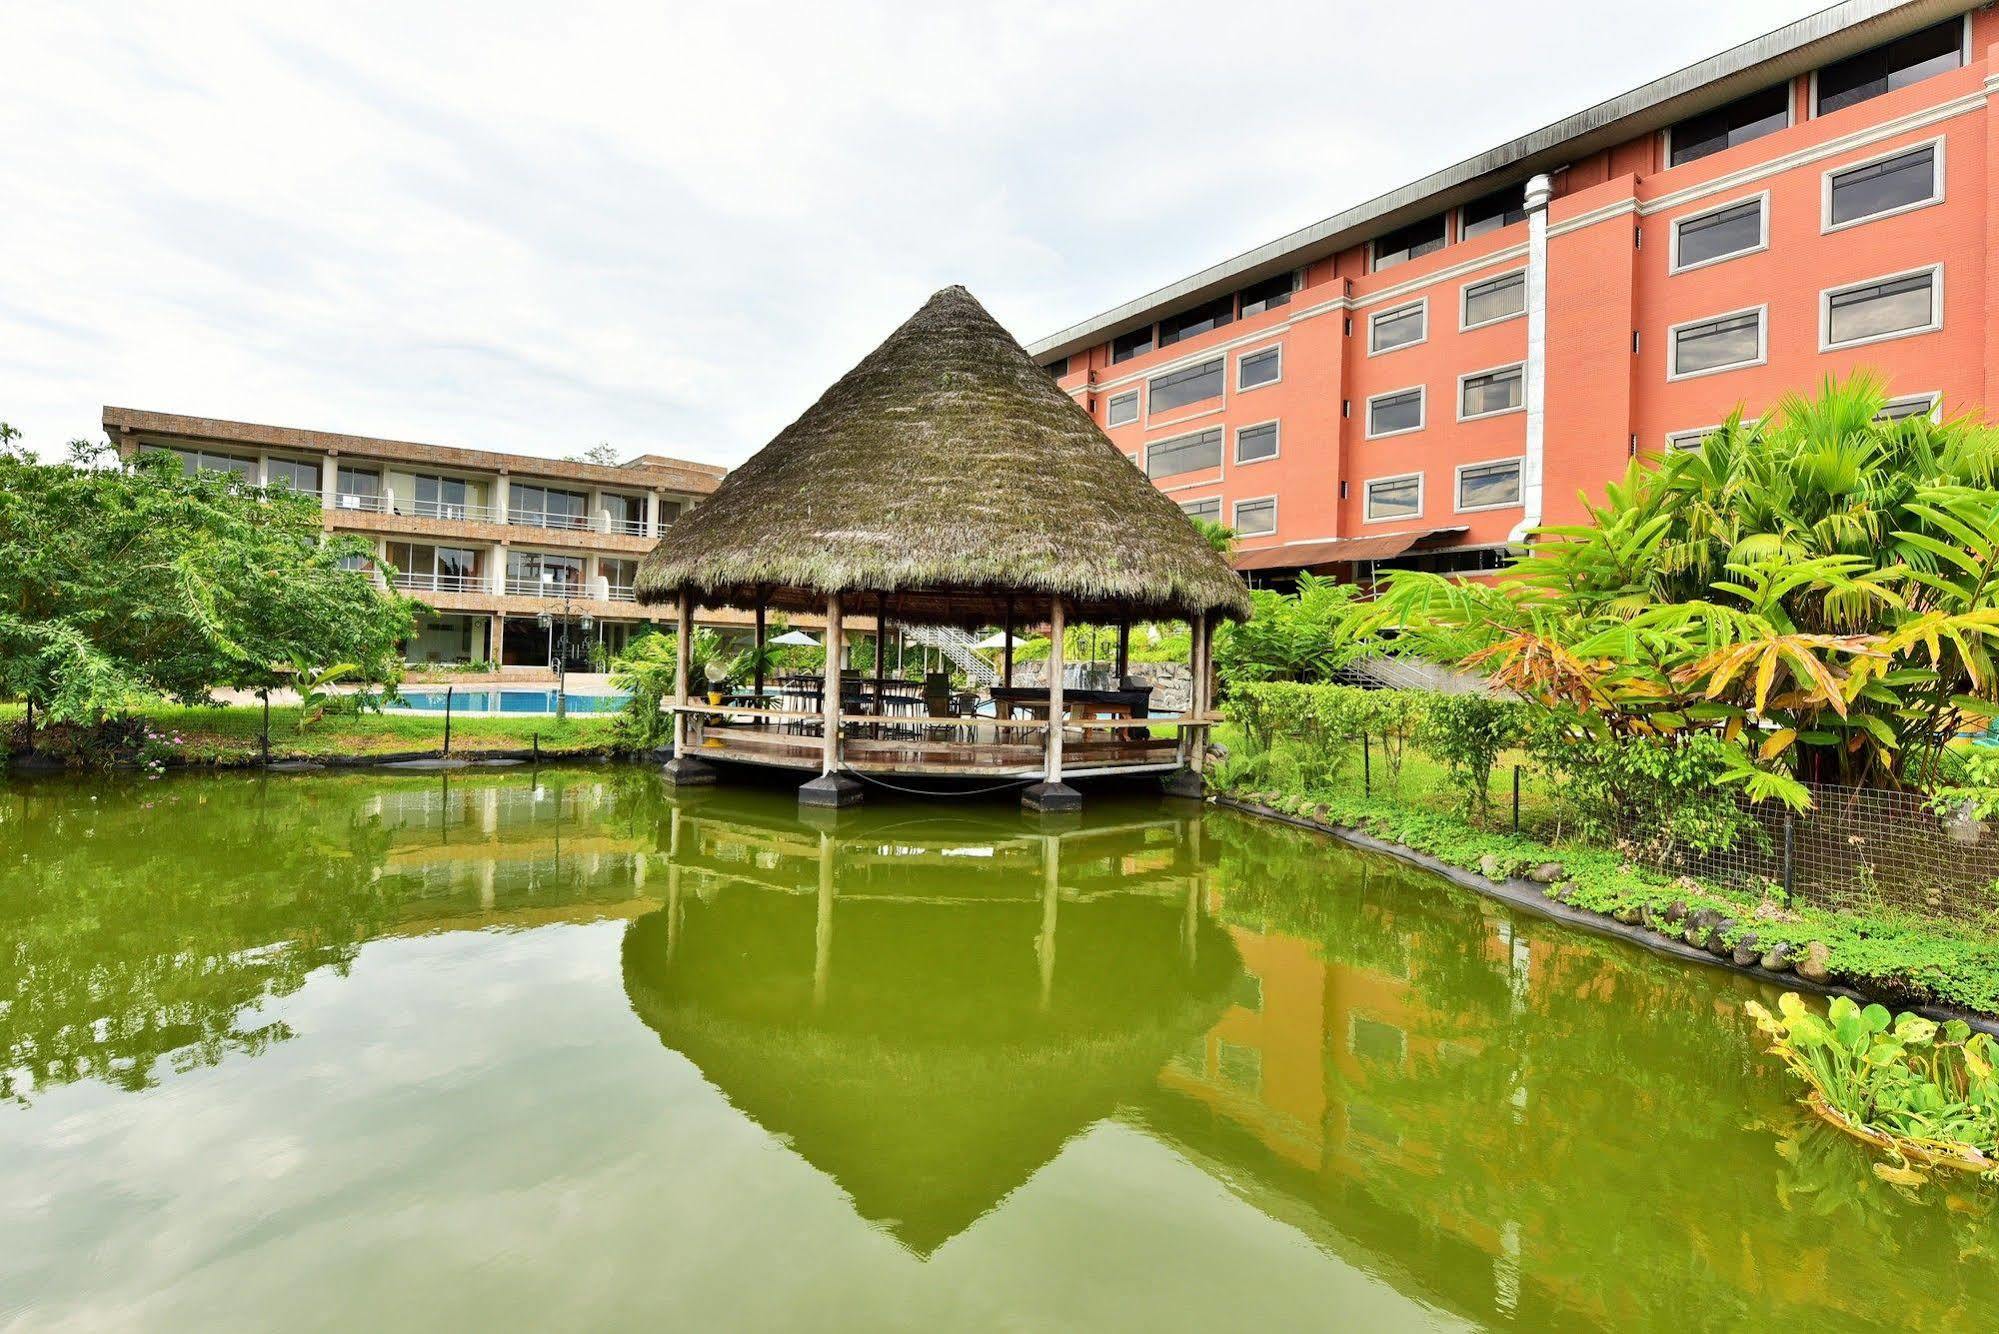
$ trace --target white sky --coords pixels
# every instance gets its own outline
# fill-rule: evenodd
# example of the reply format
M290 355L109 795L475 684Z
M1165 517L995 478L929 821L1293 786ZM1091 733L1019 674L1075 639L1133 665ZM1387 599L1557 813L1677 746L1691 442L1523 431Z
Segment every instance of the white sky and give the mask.
M653 451L730 464L753 452L940 285L965 282L1024 342L1811 11L1811 0L1553 0L1190 4L1169 0L958 5L514 3L134 4L9 0L0 11L0 414L45 453L99 429L104 404L561 456L607 440L624 455Z

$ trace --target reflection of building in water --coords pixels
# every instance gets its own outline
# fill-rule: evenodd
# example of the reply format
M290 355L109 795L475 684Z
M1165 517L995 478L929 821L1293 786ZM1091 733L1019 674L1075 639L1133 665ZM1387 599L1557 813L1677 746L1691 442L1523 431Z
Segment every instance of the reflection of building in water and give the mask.
M627 989L637 1013L745 1113L842 1186L858 1211L924 1256L968 1226L1055 1156L1070 1137L1147 1091L1159 1068L1212 1022L1240 974L1233 946L1200 905L1198 845L1185 820L1166 816L1115 823L1100 814L1064 833L1025 829L1018 817L869 808L824 831L801 824L790 807L751 819L735 801L706 818L698 801L668 820L665 908L629 928L624 954Z

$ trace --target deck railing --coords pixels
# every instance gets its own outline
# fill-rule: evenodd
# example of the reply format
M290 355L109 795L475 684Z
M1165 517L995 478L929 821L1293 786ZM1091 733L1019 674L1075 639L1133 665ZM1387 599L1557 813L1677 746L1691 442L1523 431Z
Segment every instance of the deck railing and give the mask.
M396 583L399 588L416 591L473 593L486 591L490 582L482 575L468 575L413 572L403 572L397 574Z

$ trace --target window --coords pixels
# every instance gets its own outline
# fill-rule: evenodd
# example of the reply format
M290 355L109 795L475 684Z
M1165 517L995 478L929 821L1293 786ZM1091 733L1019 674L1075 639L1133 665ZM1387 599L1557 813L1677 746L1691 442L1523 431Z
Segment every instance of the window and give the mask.
M1237 294L1240 305L1240 317L1245 318L1288 304L1296 288L1297 271L1291 271L1244 288Z
M1370 522L1419 517L1422 510L1422 480L1420 474L1396 477L1374 479L1367 482L1365 493L1365 519Z
M1517 365L1461 377L1459 419L1468 419L1505 413L1520 409L1524 402L1524 372L1522 366Z
M1424 389L1417 387L1371 398L1368 402L1367 436L1371 438L1420 430L1424 423Z
M1444 248L1446 235L1446 220L1443 213L1405 225L1378 238L1372 243L1373 271L1380 271Z
M1883 422L1895 422L1914 417L1927 417L1934 421L1938 419L1938 409L1940 405L1940 394L1928 393L1894 399L1886 403L1876 415L1875 420Z
M337 485L336 508L377 510L381 503L381 473L342 466L337 469Z
M551 587L558 597L564 585L576 591L582 585L583 558L514 550L508 552L507 571L508 592L520 595L534 596Z
M254 482L257 469L256 460L201 450L173 449L172 453L179 459L186 474L191 475L203 471L228 473Z
M1220 396L1223 392L1223 359L1218 358L1213 360L1162 375L1151 380L1148 387L1149 411L1154 415Z
M1525 271L1521 270L1467 285L1463 289L1461 328L1470 329L1522 315L1525 308Z
M463 519L467 517L468 489L466 482L460 479L431 476L415 476L414 512L419 516L449 519Z
M1235 462L1241 464L1256 462L1276 457L1278 453L1278 424L1273 421L1239 428L1236 433Z
M1822 351L1930 331L1941 328L1940 268L1933 268L1825 292L1822 311Z
M609 530L614 533L642 536L646 533L645 514L646 507L644 497L606 493L601 496L601 503L608 514Z
M1669 378L1682 378L1759 363L1764 359L1764 311L1759 308L1677 326L1670 333Z
M658 523L662 528L677 521L685 509L683 502L676 500L663 500L659 506Z
M1668 128L1669 166L1679 166L1789 127L1791 110L1791 86L1787 83L1770 87L1714 109L1686 119Z
M1242 356L1238 362L1238 390L1246 390L1277 382L1281 377L1281 346L1272 346Z
M1161 320L1158 326L1158 347L1165 348L1184 339L1228 325L1234 319L1234 296L1230 295L1218 298Z
M1198 519L1213 522L1220 522L1222 501L1217 497L1210 497L1181 503L1180 508L1191 519Z
M275 487L282 485L296 491L317 494L323 477L321 467L317 462L271 457L266 460L267 485Z
M1760 196L1676 221L1673 225L1671 269L1678 272L1767 248L1767 197Z
M1354 1055L1364 1060L1401 1064L1406 1051L1406 1036L1404 1030L1394 1025L1357 1014L1351 1018L1348 1047Z
M1277 501L1273 496L1258 499L1242 501L1234 505L1234 520L1232 526L1237 535L1246 537L1270 535L1276 531L1276 519Z
M1066 355L1052 360L1043 364L1043 369L1047 371L1051 377L1058 379L1067 374L1069 359Z
M637 573L638 561L629 559L599 557L599 570L607 585L611 596L617 600L628 600L631 596Z
M1889 216L1941 201L1943 194L1940 168L1942 139L1922 147L1887 158L1827 173L1823 229L1831 230L1880 217Z
M1464 205L1461 213L1460 238L1467 239L1526 219L1524 184L1513 184L1493 191Z
M1456 508L1460 511L1478 510L1516 506L1521 503L1521 461L1516 459L1460 466L1457 472L1457 495Z
M1370 318L1370 356L1423 342L1427 336L1427 299L1378 313Z
M508 519L510 523L553 528L574 529L587 529L586 504L587 498L584 494L535 485L515 483L511 488Z
M1709 427L1674 432L1668 435L1666 441L1668 451L1686 451L1701 448L1708 436L1719 428Z
M1151 351L1153 347L1153 326L1147 326L1115 337L1112 342L1112 364L1124 362Z
M1155 478L1200 470L1212 470L1221 467L1223 431L1219 426L1195 434L1152 444L1146 450L1146 472L1148 477Z
M1108 426L1119 426L1129 424L1137 420L1139 413L1139 392L1136 389L1113 396L1108 400L1106 410L1106 421Z
M1823 115L1909 85L1963 65L1964 18L1954 17L1818 70L1815 77L1816 115Z

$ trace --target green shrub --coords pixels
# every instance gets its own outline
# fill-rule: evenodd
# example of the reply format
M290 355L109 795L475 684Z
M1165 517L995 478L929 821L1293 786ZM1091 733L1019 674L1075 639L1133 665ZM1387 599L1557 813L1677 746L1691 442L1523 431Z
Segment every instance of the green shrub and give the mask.
M1758 829L1722 778L1730 772L1731 747L1718 737L1702 733L1652 737L1613 734L1581 714L1559 710L1539 714L1528 736L1528 751L1557 793L1576 834L1584 840L1608 845L1627 838L1654 860L1666 865L1679 852L1710 853L1725 850Z
M1488 816L1490 776L1501 754L1522 744L1530 721L1522 704L1480 693L1430 696L1423 708L1416 738L1418 748L1443 764L1451 777L1456 806L1461 814Z

